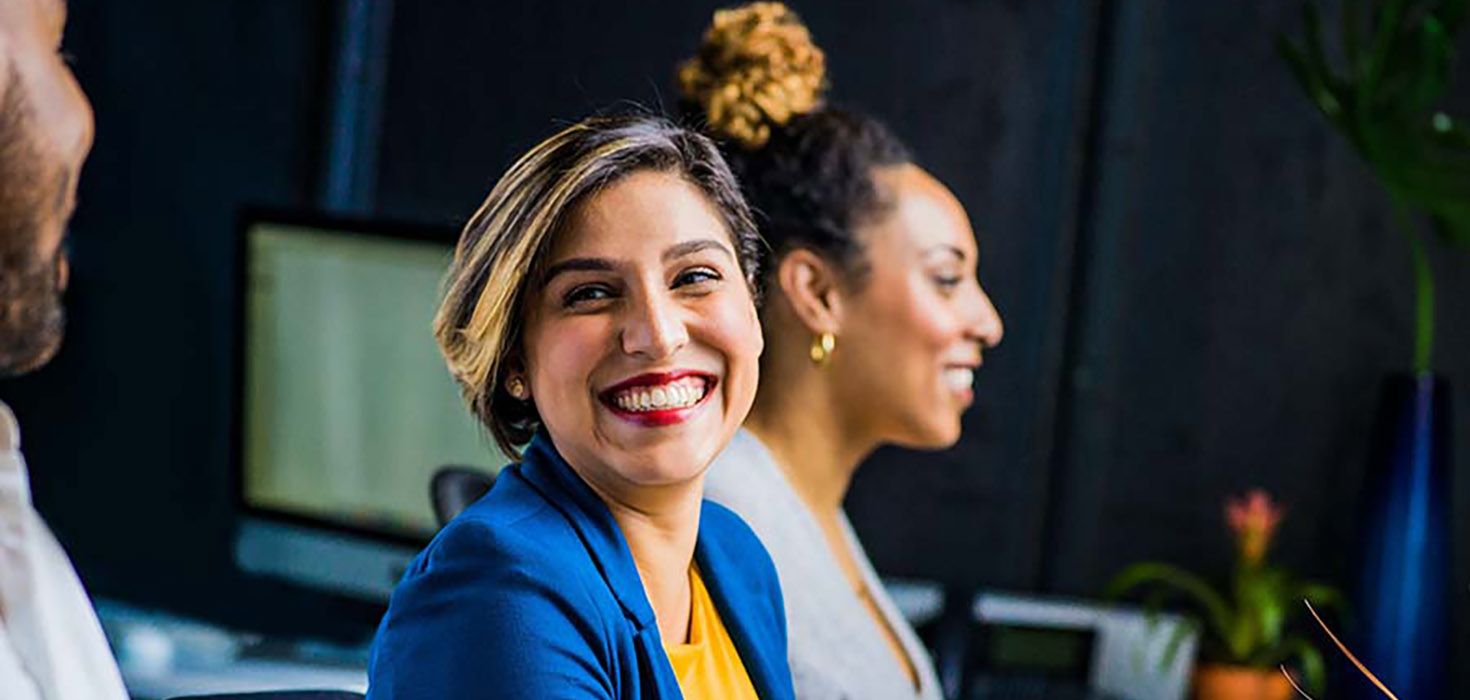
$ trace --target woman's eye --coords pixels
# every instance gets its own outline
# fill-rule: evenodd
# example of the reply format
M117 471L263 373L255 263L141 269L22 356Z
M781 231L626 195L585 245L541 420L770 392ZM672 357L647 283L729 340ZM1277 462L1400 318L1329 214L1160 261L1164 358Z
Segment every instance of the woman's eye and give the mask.
M563 306L567 308L584 305L612 298L613 294L611 289L604 285L598 284L589 284L576 287L568 291L563 298Z
M950 292L957 288L963 282L963 278L957 275L953 276L940 275L935 277L935 282L943 292Z
M702 284L717 281L721 279L720 274L710 268L695 268L685 271L679 274L674 283L674 287L679 287Z

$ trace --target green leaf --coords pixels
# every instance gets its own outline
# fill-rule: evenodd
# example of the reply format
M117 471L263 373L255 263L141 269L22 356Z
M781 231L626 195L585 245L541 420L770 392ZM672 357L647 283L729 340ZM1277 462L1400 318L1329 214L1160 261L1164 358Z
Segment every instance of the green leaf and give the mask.
M1141 586L1150 585L1160 586L1177 591L1199 606L1212 630L1229 648L1232 653L1237 652L1236 616L1223 597L1204 580L1196 575L1172 565L1156 562L1143 562L1124 568L1108 585L1104 594L1107 598L1116 599Z
M1279 37L1277 47L1280 54L1291 70L1303 90L1317 108L1331 121L1335 121L1342 112L1341 104L1328 85L1326 76L1316 71L1312 62L1302 50L1284 37Z
M1200 631L1198 623L1192 619L1187 619L1180 624L1174 626L1160 658L1160 669L1166 669L1172 666L1184 642L1191 636L1196 634Z
M1200 622L1192 616L1179 617L1177 624L1171 625L1171 630L1156 665L1159 670L1166 670L1173 665L1184 642L1200 632ZM1147 649L1146 645L1135 645L1130 662L1135 673L1139 673L1144 665ZM1157 613L1149 611L1146 615L1147 630L1150 635L1157 634L1161 621Z
M1449 33L1455 33L1462 26L1467 14L1467 8L1470 4L1467 0L1442 0L1434 12Z
M1282 589L1279 575L1268 571L1262 571L1255 576L1243 577L1238 593L1242 616L1251 618L1257 629L1257 638L1251 646L1273 646L1280 641L1286 616L1286 607L1289 603Z
M1454 53L1454 48L1440 21L1430 14L1421 20L1419 34L1419 61L1411 67L1414 73L1409 92L1400 109L1410 115L1417 115L1431 110L1443 94L1448 84Z
M1447 244L1470 247L1470 213L1458 213L1452 216L1438 215L1433 217L1435 233Z
M1323 39L1323 25L1320 12L1315 4L1305 3L1302 9L1303 21L1305 28L1304 58L1308 61L1312 72L1320 78L1330 91L1334 86L1336 79L1326 57Z
M1349 65L1348 80L1360 80L1362 67L1360 57L1361 46L1362 4L1360 0L1344 0L1340 16L1340 30L1342 34L1343 50Z
M1278 37L1278 52L1312 103L1358 152L1399 206L1411 206L1433 222L1436 234L1445 243L1470 247L1470 128L1437 109L1449 86L1456 56L1455 36L1470 17L1470 0L1378 0L1371 4L1358 0L1342 0L1339 28L1348 68L1345 78L1335 75L1327 59L1320 11L1313 1L1301 9L1305 31L1300 44ZM1426 254L1416 233L1405 231L1414 252L1417 292L1415 367L1428 367L1433 345L1433 286ZM1268 640L1273 634L1274 617L1243 614L1249 624L1238 622L1226 635L1233 648L1257 632ZM1364 23L1365 12L1373 12L1372 22Z
M1298 585L1298 594L1320 610L1332 610L1340 612L1347 610L1348 603L1345 595L1338 589L1330 585L1318 582L1303 582Z
M1407 10L1407 0L1389 0L1381 5L1375 23L1371 45L1369 49L1363 77L1360 83L1363 93L1359 96L1365 101L1379 92L1380 84L1398 39L1399 30Z
M1297 661L1306 682L1307 689L1315 695L1321 695L1325 689L1326 679L1325 664L1322 655L1310 642L1303 638L1295 636L1283 642L1281 649L1281 655L1278 659L1278 663L1285 662L1293 658Z

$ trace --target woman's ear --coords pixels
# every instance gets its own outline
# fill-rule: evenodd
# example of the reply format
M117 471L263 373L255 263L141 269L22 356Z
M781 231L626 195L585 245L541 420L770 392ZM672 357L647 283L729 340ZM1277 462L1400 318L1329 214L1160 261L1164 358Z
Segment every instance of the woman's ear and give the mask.
M839 271L823 257L808 249L798 248L784 255L777 264L776 280L781 292L797 318L814 334L839 333L842 319L842 305Z

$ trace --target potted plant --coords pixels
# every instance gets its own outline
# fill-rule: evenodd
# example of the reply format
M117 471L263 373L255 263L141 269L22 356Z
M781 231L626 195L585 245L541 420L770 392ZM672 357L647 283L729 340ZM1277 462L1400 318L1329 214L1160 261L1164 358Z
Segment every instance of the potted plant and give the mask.
M1315 3L1304 4L1301 40L1279 39L1279 50L1312 105L1360 156L1385 191L1393 213L1393 227L1405 241L1416 287L1415 338L1411 371L1384 378L1362 506L1359 611L1375 630L1363 646L1368 664L1384 670L1388 683L1410 697L1441 697L1447 694L1446 654L1449 645L1450 541L1449 382L1432 370L1436 314L1431 240L1437 237L1445 248L1470 245L1470 127L1445 111L1445 98L1455 60L1455 39L1470 13L1468 0L1343 0L1330 37Z
M1201 576L1164 562L1142 562L1123 569L1108 586L1106 596L1114 598L1137 592L1144 593L1149 609L1156 609L1174 599L1183 599L1201 616L1204 625L1184 628L1201 632L1201 662L1195 673L1195 698L1199 700L1287 700L1294 690L1278 667L1288 663L1296 665L1309 688L1319 691L1326 681L1322 655L1305 637L1287 633L1287 624L1301 608L1302 599L1320 606L1340 607L1341 594L1327 585L1302 581L1283 568L1269 564L1266 556L1285 511L1260 489L1225 503L1225 517L1235 541L1236 561L1229 584L1219 588ZM1183 634L1174 640L1164 661L1168 664Z

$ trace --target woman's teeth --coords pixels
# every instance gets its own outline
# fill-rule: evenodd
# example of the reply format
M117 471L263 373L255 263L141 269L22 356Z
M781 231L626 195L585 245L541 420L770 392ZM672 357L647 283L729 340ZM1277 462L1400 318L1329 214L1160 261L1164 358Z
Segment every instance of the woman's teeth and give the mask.
M944 381L948 388L957 391L971 389L974 381L974 370L969 368L952 368L944 371L943 375Z
M614 396L613 400L617 407L625 411L638 412L681 409L695 405L703 398L707 390L706 382L701 378L688 378L655 387L638 387L620 392Z

